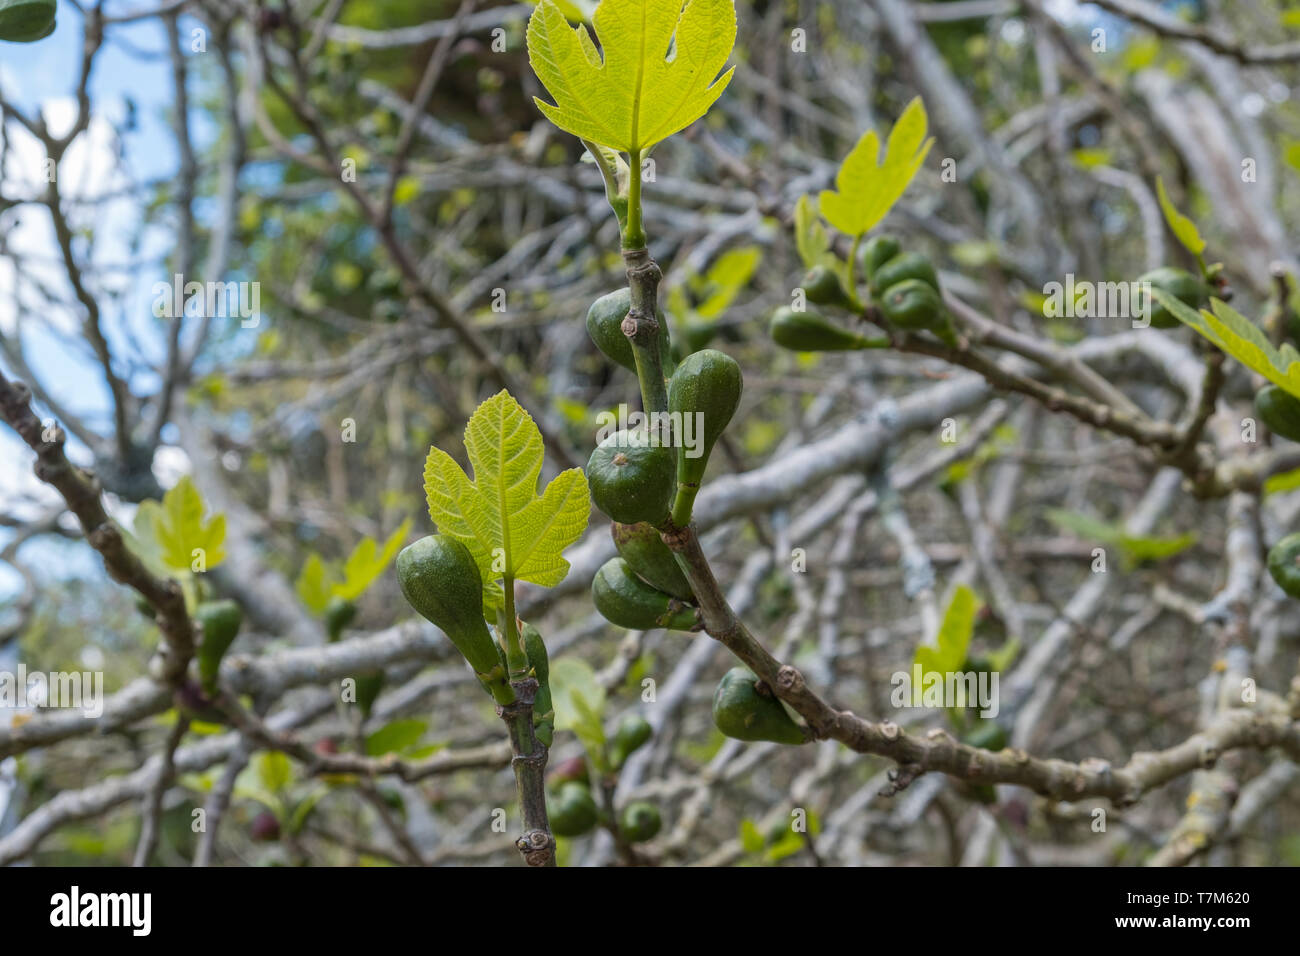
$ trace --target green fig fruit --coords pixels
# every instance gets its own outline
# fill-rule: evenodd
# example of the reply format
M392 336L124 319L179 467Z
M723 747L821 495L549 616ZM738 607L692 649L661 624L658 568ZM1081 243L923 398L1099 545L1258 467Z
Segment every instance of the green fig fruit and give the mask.
M576 837L591 831L596 825L598 818L598 811L589 789L581 783L571 781L562 784L547 802L547 810L551 830L555 835L565 837Z
M694 596L690 584L678 563L673 553L663 541L659 533L651 524L643 522L632 524L612 522L611 532L617 552L628 564L636 575L656 589L684 601L694 601Z
M534 716L534 733L538 740L548 747L552 744L555 717L549 685L549 662L547 652L541 634L533 624L525 623L522 630L522 635L525 652L530 667L539 684L534 700L533 712Z
M643 801L637 801L627 805L620 814L619 831L622 837L629 843L638 843L648 841L658 834L662 826L662 819L658 808L653 804Z
M200 627L202 638L196 653L201 685L205 693L211 696L215 695L221 660L236 637L242 624L242 610L232 599L200 603L195 612L195 618Z
M880 309L887 321L895 327L909 331L929 330L951 345L956 340L942 302L935 289L920 279L913 278L904 280L888 288L880 302Z
M385 680L384 670L377 669L364 672L356 676L356 702L361 711L363 718L368 719L373 709L374 704L383 688Z
M1192 308L1198 308L1208 302L1210 290L1204 282L1183 269L1165 266L1150 271L1140 276L1137 281L1141 283L1149 283L1154 287L1167 292ZM1180 327L1180 321L1153 298L1151 305L1150 323L1154 327L1162 329L1170 329Z
M699 619L697 610L673 597L655 589L635 575L624 559L616 556L604 564L594 577L592 588L593 600L598 611L610 622L629 629L642 630L661 628L680 630L691 630L697 627Z
M0 0L0 40L15 42L33 42L47 37L55 30L57 7L55 0Z
M884 295L893 287L901 282L911 279L922 281L938 292L939 288L937 274L933 265L927 257L915 252L905 252L894 257L877 269L871 280L872 294L878 297Z
M599 444L589 459L586 472L592 498L599 509L615 521L628 524L645 522L655 525L661 524L669 514L675 490L675 467L673 449L658 443L658 435L646 430L622 430L609 436Z
M629 756L650 740L653 730L649 722L639 715L630 713L624 715L617 726L614 734L609 743L609 762L613 769L618 770L623 766Z
M788 307L780 307L774 313L769 325L769 331L772 338L779 346L795 351L842 351L868 349L878 345L873 340L831 323L818 313L808 310L800 312Z
M728 671L717 687L713 701L713 716L715 724L726 736L745 741L768 741L787 744L802 744L808 739L804 731L792 720L776 697L766 690L761 694L758 688L759 680L747 667L737 666Z
M625 287L600 297L593 303L588 312L586 322L588 333L601 352L614 362L636 373L635 355L631 342L623 331L622 324L631 309L631 290ZM658 337L660 356L665 377L670 375L673 367L668 323L661 310L657 314L659 329Z
M1300 401L1278 386L1270 384L1265 386L1256 393L1254 401L1255 407L1261 421L1274 433L1291 441L1300 442Z
M826 265L818 264L808 271L801 284L806 300L817 305L833 306L845 309L852 309L852 302L839 277L833 269Z
M897 237L887 234L877 234L864 242L861 246L859 253L859 261L864 275L868 280L872 280L878 269L901 252L901 246Z
M397 557L396 566L402 593L412 607L444 632L478 674L487 676L500 668L500 657L484 619L481 576L474 558L464 544L450 536L438 534L424 537L402 550Z
M670 414L681 417L681 434L677 436L677 498L674 507L682 510L674 517L680 525L686 523L704 475L712 449L732 418L739 404L743 388L743 377L738 363L724 353L709 348L690 355L680 364L669 383L668 400ZM687 416L692 417L688 428Z
M1286 536L1279 540L1268 553L1267 564L1270 575L1288 596L1300 599L1300 531Z
M324 612L324 618L329 642L336 642L341 638L344 631L356 617L357 608L354 602L338 596L334 596L330 600Z

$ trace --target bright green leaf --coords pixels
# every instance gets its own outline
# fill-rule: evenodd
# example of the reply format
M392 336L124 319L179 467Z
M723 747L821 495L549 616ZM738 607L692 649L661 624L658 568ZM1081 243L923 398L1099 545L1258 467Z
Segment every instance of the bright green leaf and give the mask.
M1220 349L1295 397L1300 398L1300 355L1290 343L1284 343L1276 349L1260 328L1221 300L1212 297L1210 310L1194 310L1163 290L1154 287L1151 294L1179 320L1192 328Z
M355 600L382 574L401 548L410 530L411 521L408 517L385 542L381 551L373 539L366 537L356 546L346 561L343 570L343 581L332 586L332 594L347 600Z
M964 664L974 628L975 618L981 603L971 588L963 584L955 589L940 626L935 645L922 645L917 648L914 655L914 664L920 665L923 685L928 674L937 673L945 679L947 674L959 672ZM924 686L915 686L911 689L915 699L919 700Z
M580 659L565 657L551 664L548 683L551 691L556 730L571 730L576 734L591 757L599 763L602 759L605 740L602 716L605 708L605 693L590 666Z
M592 20L601 47L599 52L585 26L571 27L555 0L541 0L529 20L527 38L530 64L555 101L555 106L535 98L536 105L555 125L583 139L627 153L642 152L703 116L729 83L734 69L718 77L735 43L736 23L733 0L692 0L683 7L680 0L601 0Z
M365 745L366 753L371 756L381 756L388 753L406 751L420 741L427 729L427 722L417 719L403 719L390 722L368 736Z
M261 785L268 791L275 793L287 787L292 779L292 769L288 756L275 750L258 753L254 759L254 766L257 778Z
M549 587L561 582L570 566L561 553L585 531L590 511L589 487L581 469L575 468L559 473L538 497L537 486L543 460L543 445L540 432L528 413L504 390L480 404L465 429L465 444L474 474L472 481L447 453L432 447L425 465L425 488L431 517L441 532L461 540L473 554L483 579L486 605L493 610L501 608L504 593L498 581L505 576Z
M810 269L819 264L838 265L830 249L830 243L823 225L819 218L816 201L811 195L802 195L797 202L794 215L794 229L797 250L806 269Z
M136 517L137 532L157 546L159 558L165 566L175 571L191 571L197 552L201 552L204 570L210 570L224 560L225 517L219 513L204 522L204 504L199 492L188 475L182 477L172 489L165 493L160 506L155 502L142 502Z
M707 274L708 297L694 310L700 317L710 320L717 318L730 306L735 298L750 280L762 259L762 251L756 246L746 246L727 251L712 265Z
M313 553L308 558L295 584L296 591L305 606L315 615L323 614L330 600L334 578L319 555Z
M1157 189L1160 206L1171 230L1180 243L1195 256L1200 256L1205 249L1206 243L1202 238L1195 224L1188 218L1179 213L1167 194L1162 178L1157 177Z
M739 837L742 847L746 853L756 853L761 851L765 845L764 838L753 821L747 818L741 821L739 832Z
M826 221L846 235L856 237L863 235L880 222L903 194L920 168L934 140L926 138L928 120L922 100L918 96L910 102L896 122L888 137L884 157L880 158L880 142L874 130L864 134L845 159L836 177L836 191L823 191L818 199L821 212Z
M1053 523L1085 540L1119 549L1125 568L1132 568L1145 562L1162 560L1180 553L1197 542L1198 536L1192 532L1172 537L1134 536L1125 531L1122 525L1110 523L1085 515L1060 509L1050 509L1046 515Z

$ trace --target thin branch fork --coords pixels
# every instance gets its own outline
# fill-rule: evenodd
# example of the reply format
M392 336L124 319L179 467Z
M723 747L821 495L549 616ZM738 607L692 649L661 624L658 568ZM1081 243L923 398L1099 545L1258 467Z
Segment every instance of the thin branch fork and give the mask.
M36 454L35 474L56 489L79 521L91 546L102 556L107 571L114 580L132 588L149 602L156 612L156 620L163 634L161 680L174 684L182 678L195 649L195 633L180 586L172 579L155 577L127 546L118 528L104 510L97 480L67 460L64 448L65 434L57 425L46 429L30 407L31 393L24 383L10 381L0 372L0 418L10 425Z

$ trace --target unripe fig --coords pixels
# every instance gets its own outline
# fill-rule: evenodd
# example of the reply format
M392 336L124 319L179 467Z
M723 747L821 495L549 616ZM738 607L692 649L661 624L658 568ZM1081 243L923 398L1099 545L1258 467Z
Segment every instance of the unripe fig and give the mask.
M669 412L681 414L684 431L686 416L698 416L692 448L679 436L677 451L677 484L688 513L706 470L712 448L727 426L739 405L743 387L743 377L738 363L724 353L709 348L690 355L681 363L669 382L668 396Z
M201 686L208 696L216 695L220 663L224 655L237 635L242 623L242 612L238 604L230 600L222 600L202 603L196 608L195 617L203 636L196 653Z
M636 367L633 347L631 342L623 331L622 324L632 307L630 289L625 287L600 297L593 303L588 312L586 322L588 333L600 351L613 361L636 374ZM659 327L658 337L660 356L665 376L671 374L672 362L668 323L660 310L657 315Z
M833 269L826 265L818 264L808 271L801 283L807 301L819 305L833 306L847 309L852 307L852 303L839 277Z
M628 564L636 575L656 589L684 601L693 601L694 597L690 584L671 551L653 526L644 522L629 524L614 522L611 526L611 533L618 553Z
M363 718L368 719L371 714L374 704L384 685L385 675L382 670L371 670L356 676L356 702L361 711Z
M956 341L942 302L937 291L923 280L912 278L899 282L888 289L880 302L881 311L891 325L909 331L927 330L933 332L946 342Z
M877 269L871 280L871 288L874 295L880 296L886 293L893 287L903 281L914 279L924 282L937 292L939 288L937 274L931 261L922 254L914 252L904 252L892 258Z
M897 237L887 234L878 234L865 241L862 245L859 252L859 259L863 273L868 280L872 280L880 267L900 253L901 246Z
M601 511L616 521L629 524L644 522L657 525L667 518L673 501L675 464L672 448L656 443L659 437L647 431L622 430L608 437L591 453L586 472L593 500Z
M621 719L609 744L609 757L611 766L616 770L621 768L629 756L650 740L653 730L649 722L639 715L628 713Z
M628 843L636 843L648 841L658 834L662 826L662 820L658 808L653 804L643 801L637 801L626 806L620 815L619 832Z
M525 622L522 631L522 635L526 657L539 685L535 695L533 708L534 732L538 740L548 747L552 744L554 728L554 712L549 684L549 664L547 652L539 630L534 626Z
M50 35L54 30L56 23L56 0L0 0L0 40L15 42L34 42Z
M589 789L585 785L575 782L565 782L546 804L551 830L556 836L575 837L587 833L595 827L598 819L598 811Z
M768 691L760 693L758 687L760 682L754 673L744 666L737 666L728 671L717 687L713 701L713 716L715 724L726 736L745 741L768 741L787 744L803 744L807 739L805 733L790 717L777 699Z
M483 616L482 582L477 564L466 546L450 536L438 534L424 537L402 550L395 561L403 595L414 609L442 630L467 660L476 673L487 674L500 667L500 658Z
M1300 531L1286 536L1279 540L1268 553L1267 564L1270 574L1285 593L1294 598L1300 598Z
M873 344L865 337L831 323L818 313L808 310L801 312L784 306L775 310L769 325L770 335L777 344L794 351L844 351L871 348Z
M1205 283L1183 269L1165 266L1150 271L1138 277L1138 282L1148 282L1153 286L1169 293L1192 308L1198 308L1208 302L1209 290ZM1177 318L1152 297L1150 319L1151 325L1156 328L1167 329L1176 328L1181 324Z
M1255 395L1254 404L1260 419L1274 433L1295 442L1300 442L1300 401L1277 385L1269 384L1259 390Z
M611 623L634 630L646 630L656 628L691 630L698 626L698 613L696 609L663 592L658 591L637 577L622 558L616 557L605 563L596 574L592 586L593 600L598 611Z
M324 612L324 617L328 638L331 643L339 640L345 630L355 618L357 613L357 607L353 601L334 595L330 600Z

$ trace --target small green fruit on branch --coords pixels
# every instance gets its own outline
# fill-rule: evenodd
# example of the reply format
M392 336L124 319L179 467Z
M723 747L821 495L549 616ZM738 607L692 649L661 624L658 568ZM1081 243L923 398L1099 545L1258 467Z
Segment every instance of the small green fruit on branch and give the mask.
M663 826L660 812L656 806L644 801L637 801L627 805L620 814L619 827L619 835L629 843L639 843L648 841L658 834Z
M534 734L538 741L549 748L553 741L555 715L549 683L549 663L548 654L539 630L531 624L525 623L522 630L522 639L529 666L538 684L533 706Z
M593 500L601 511L616 521L627 524L644 522L659 525L668 517L675 490L675 465L671 448L659 443L658 436L646 431L622 430L608 437L597 446L589 460L586 473Z
M637 370L632 342L624 332L623 323L632 307L632 297L630 288L624 287L598 298L590 307L586 319L586 325L589 335L600 351L607 357L635 374ZM657 316L659 330L657 336L661 365L665 375L670 375L673 367L670 336L666 318L660 310Z
M242 623L242 610L232 599L201 603L195 611L195 618L199 625L202 637L196 653L201 686L209 698L217 694L217 682L221 660L237 636Z
M803 744L809 739L805 732L793 721L779 700L763 685L748 667L738 666L728 671L717 687L713 701L713 716L715 724L726 736L743 741L767 741L786 744Z
M622 717L609 743L607 752L609 766L614 770L620 770L631 755L647 743L653 735L653 729L646 719L637 714L629 713Z
M0 0L0 40L15 42L34 42L48 36L54 31L56 24L56 0Z
M1270 384L1260 389L1255 395L1254 402L1257 413L1265 425L1274 433L1291 441L1300 442L1300 399L1296 398L1278 386Z
M636 575L656 589L686 602L693 602L694 598L690 585L673 555L654 526L646 522L626 524L615 521L611 525L611 532L616 549Z
M694 502L706 471L711 451L738 408L743 388L743 377L739 364L729 356L717 350L706 349L689 355L676 370L669 385L668 395L669 413L681 416L684 423L689 415L699 423L694 446L688 448L684 441L677 441L676 495L672 508L672 524L680 528L689 524Z
M776 309L769 324L769 332L773 340L780 346L795 351L847 351L886 347L891 343L887 337L867 337L843 328L830 322L818 312L807 310L800 312L787 306Z
M499 704L509 704L514 699L495 643L485 623L480 573L473 555L458 540L446 535L428 535L404 549L397 557L397 572L403 595L414 609L442 630L466 659Z
M598 571L593 580L592 589L593 600L598 611L610 622L629 629L642 630L661 628L689 631L700 629L700 620L697 609L669 595L655 589L635 575L624 559L617 557L609 560Z
M1137 278L1139 283L1148 283L1153 287L1169 293L1185 304L1194 308L1198 308L1208 303L1210 290L1206 283L1180 268L1164 266L1147 272ZM1150 319L1152 327L1163 329L1179 328L1180 322L1171 312L1157 301L1152 300Z
M599 819L598 809L588 786L583 783L575 781L563 782L546 804L551 830L555 835L565 837L577 837L589 832L595 828Z
M1269 573L1280 588L1292 598L1300 598L1300 531L1286 536L1277 542L1269 552L1267 562Z

